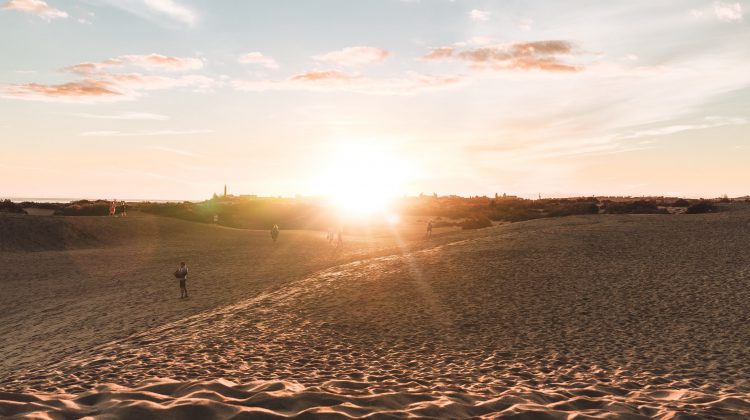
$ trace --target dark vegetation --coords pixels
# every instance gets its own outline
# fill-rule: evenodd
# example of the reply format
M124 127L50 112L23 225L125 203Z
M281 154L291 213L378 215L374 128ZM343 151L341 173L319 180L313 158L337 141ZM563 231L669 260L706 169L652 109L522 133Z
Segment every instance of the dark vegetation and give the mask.
M686 213L691 214L709 213L717 211L717 207L712 203L708 201L702 200L698 202L691 205L687 208Z
M23 208L20 204L15 203L8 199L0 201L0 212L11 213L19 213L23 214L26 213Z
M663 207L660 207L656 201L640 200L625 202L616 202L607 200L603 202L603 207L606 213L615 214L663 214L668 213L667 209Z
M668 208L686 208L685 212L693 214L715 212L722 208L716 204L727 201L724 197L712 200L692 200L671 198L589 197L531 200L514 197L495 197L423 196L405 197L398 200L393 210L404 216L427 217L432 220L434 227L455 226L464 229L477 229L491 226L493 222L517 222L541 218L599 214L663 214L669 212ZM328 207L323 200L308 199L241 197L214 197L203 202L139 203L128 203L127 211L136 211L202 223L214 223L215 217L220 225L239 228L268 229L275 223L286 229L330 229L340 224L335 211ZM14 203L9 200L0 201L0 212L24 213L24 208L43 208L55 210L55 215L76 216L104 216L108 214L110 202L103 200L81 200L68 203ZM122 209L118 202L117 213L121 213Z
M688 200L682 199L678 199L671 204L672 207L687 207L691 204L690 203Z

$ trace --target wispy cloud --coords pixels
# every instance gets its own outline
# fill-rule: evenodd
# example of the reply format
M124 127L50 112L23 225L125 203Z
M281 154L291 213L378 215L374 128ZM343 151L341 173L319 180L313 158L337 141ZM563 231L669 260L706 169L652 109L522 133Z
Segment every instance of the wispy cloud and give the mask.
M335 63L342 66L355 66L383 62L392 55L389 51L379 48L363 46L355 46L314 56L315 60Z
M188 129L186 130L145 130L129 132L126 132L114 130L106 130L82 132L78 135L89 137L115 137L126 136L130 137L145 136L154 136L177 135L186 135L210 133L214 130L200 129Z
M191 26L195 25L199 19L198 15L194 10L175 0L100 0L111 6L140 17L152 20L163 20L163 18Z
M268 68L275 69L279 68L278 63L271 57L263 54L259 52L249 52L251 53L242 54L238 59L239 62L245 64L259 64L264 66Z
M190 57L180 57L166 56L154 53L147 55L126 55L121 57L122 60L128 62L132 65L147 69L153 69L173 71L179 71L194 70L202 68L204 64L202 59Z
M148 8L158 13L163 14L177 20L191 25L195 23L197 19L197 14L185 6L173 0L143 0Z
M469 12L469 14L470 18L475 21L486 21L490 20L491 12L484 10L474 9Z
M80 81L54 85L47 85L35 83L12 85L0 85L0 97L16 99L30 100L48 102L73 102L84 103L114 101L133 98L121 91L113 89L109 83L99 80L84 80Z
M7 85L0 85L0 97L15 99L49 102L90 103L120 101L133 99L140 95L142 91L166 89L180 87L191 87L194 91L204 92L210 90L216 84L215 80L203 75L186 75L178 77L169 77L157 75L144 75L139 73L117 74L99 74L94 78L88 78L78 81L55 85L50 85L35 83Z
M719 20L726 21L740 21L743 19L742 8L741 4L737 2L733 3L728 3L719 1L715 1L713 5L713 9L716 16Z
M743 20L743 16L742 5L738 2L731 3L719 1L714 1L714 2L711 8L695 9L690 10L690 14L694 17L703 19L710 18L714 18L726 22L739 22Z
M122 112L117 114L102 114L80 113L67 113L67 115L83 118L96 119L123 120L154 120L163 121L168 120L171 118L165 115L152 113L136 112Z
M698 122L690 124L676 124L626 133L617 137L621 139L661 136L673 134L685 131L713 128L724 126L739 125L744 125L748 123L747 118L735 117L729 117L709 116Z
M416 73L410 73L404 77L378 79L367 77L359 73L349 73L336 70L314 70L297 74L283 80L236 80L233 84L237 90L248 91L294 90L301 91L326 92L334 91L378 95L410 95L422 91L432 90L457 85L463 82L463 77L454 75L427 75Z
M561 40L547 40L541 41L504 45L488 46L479 48L462 50L452 46L436 48L421 58L425 60L459 60L469 63L472 67L480 69L505 70L536 70L558 72L574 72L583 69L580 65L566 63L561 60L570 57L574 54L573 46L570 42Z
M528 18L523 18L525 19L521 19L518 23L518 26L521 30L526 31L531 31L533 24L534 23L532 19Z
M160 74L143 74L138 72L124 73L110 73L111 68L129 66L152 71L160 70L169 72L193 70L202 68L204 63L201 59L190 57L175 57L156 54L147 55L125 55L96 62L86 62L67 67L61 70L81 76L81 80L60 84L52 85L36 83L0 85L0 97L52 102L90 103L133 99L140 95L141 91L164 89L179 87L192 87L194 91L204 92L209 91L220 82L207 76L198 74L188 74L177 77Z
M69 17L68 13L62 10L49 6L45 1L39 0L10 0L4 4L2 8L8 10L15 10L35 14L41 18L49 22L55 19L64 19Z
M202 59L191 57L183 57L169 56L153 53L146 55L124 55L119 57L111 58L98 62L85 62L64 68L63 70L79 74L90 74L102 71L108 68L129 65L150 70L179 71L195 70L200 69L205 65Z

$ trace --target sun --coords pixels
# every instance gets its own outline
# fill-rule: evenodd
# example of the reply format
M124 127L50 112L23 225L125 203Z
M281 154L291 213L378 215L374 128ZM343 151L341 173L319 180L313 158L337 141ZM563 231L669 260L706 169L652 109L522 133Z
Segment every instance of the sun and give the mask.
M339 145L328 158L320 183L320 189L330 200L342 216L351 218L369 216L379 213L386 214L394 198L403 193L403 186L409 175L409 165L400 156L371 144L350 142L343 145Z

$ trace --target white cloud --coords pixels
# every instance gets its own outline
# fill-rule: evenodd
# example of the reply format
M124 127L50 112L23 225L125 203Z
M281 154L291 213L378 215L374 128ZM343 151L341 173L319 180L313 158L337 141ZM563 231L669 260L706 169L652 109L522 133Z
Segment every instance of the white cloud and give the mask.
M736 2L734 3L727 3L719 1L715 1L713 5L713 9L716 16L719 20L726 21L740 21L743 19L742 10L741 4Z
M490 17L491 13L490 12L485 10L473 9L469 14L470 18L475 21L488 21Z
M346 66L354 66L381 62L387 59L392 54L388 51L380 48L361 46L356 46L334 51L312 57L316 60L323 61L332 62L339 65Z
M1 7L7 10L16 10L35 14L48 22L55 19L64 19L69 17L67 12L49 6L45 1L39 0L10 0Z
M259 64L264 66L268 68L275 69L279 68L278 64L272 57L264 55L259 52L249 52L251 53L242 54L238 59L239 62L245 64Z
M742 5L738 2L733 3L718 1L714 1L712 8L696 9L690 10L691 16L697 19L715 18L721 21L728 22L739 22L743 20Z
M531 31L533 23L533 20L529 18L524 18L519 21L518 26L521 30L527 31Z
M155 12L166 15L173 19L192 25L197 21L197 16L193 11L173 0L143 0L143 3L150 9Z
M164 23L166 18L167 22L174 21L191 26L195 24L199 18L196 12L175 0L97 0L110 6L142 18L151 20L160 23Z

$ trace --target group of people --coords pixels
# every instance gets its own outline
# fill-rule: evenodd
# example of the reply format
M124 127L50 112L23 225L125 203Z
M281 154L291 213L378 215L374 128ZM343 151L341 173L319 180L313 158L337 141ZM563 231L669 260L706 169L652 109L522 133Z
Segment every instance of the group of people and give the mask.
M188 292L186 284L188 269L184 261L179 264L177 270L172 274L179 280L180 292L180 299L188 298ZM331 245L335 243L337 248L343 245L343 229L339 229L334 233L334 229L328 229L326 236L327 241ZM280 230L278 225L274 224L270 232L274 244L278 238ZM428 223L425 238L432 238L433 223L430 220ZM114 214L113 208L115 203L113 200L110 210L110 214ZM123 216L125 212L124 203L123 203Z
M337 248L343 245L343 229L339 229L335 234L333 229L328 229L326 236L326 240L328 241L329 245L333 245L335 241L335 244Z
M116 199L110 202L109 211L109 215L111 216L115 216L117 212L117 207L118 207ZM121 216L126 216L126 205L125 201L121 201L120 205L122 209L120 215Z

